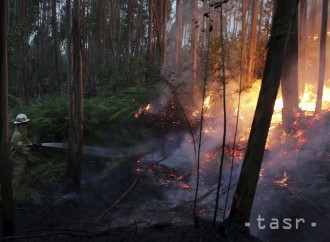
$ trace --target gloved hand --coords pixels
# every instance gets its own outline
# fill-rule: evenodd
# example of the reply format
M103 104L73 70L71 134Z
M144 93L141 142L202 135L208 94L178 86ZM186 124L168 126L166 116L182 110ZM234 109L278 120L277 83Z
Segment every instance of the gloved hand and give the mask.
M31 143L30 147L30 151L34 151L39 147L41 147L41 144L39 143L33 142L35 143Z

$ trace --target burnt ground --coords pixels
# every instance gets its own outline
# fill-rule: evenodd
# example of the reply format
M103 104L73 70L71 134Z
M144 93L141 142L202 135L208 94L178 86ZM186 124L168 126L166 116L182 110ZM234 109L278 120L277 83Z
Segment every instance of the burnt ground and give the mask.
M213 229L211 222L199 220L199 226L195 227L192 222L192 203L186 203L184 207L180 206L172 208L167 205L164 195L168 189L172 189L177 179L188 179L189 175L185 178L183 172L177 172L160 164L145 164L141 167L135 160L127 160L114 169L106 176L86 178L84 183L78 192L70 192L70 187L62 181L53 184L43 192L40 204L17 204L15 209L16 217L16 236L3 239L3 241L151 241L228 241L219 233L219 229ZM251 236L242 241L259 241Z
M209 221L211 216L203 211L211 209L213 205L206 204L212 199L201 201L198 212L201 219L197 228L193 225L192 212L193 207L191 197L193 190L188 182L192 180L192 172L188 170L182 170L169 167L154 159L148 162L138 163L136 157L125 161L102 176L91 159L87 161L85 169L90 170L85 175L81 189L75 192L65 180L53 183L43 191L39 202L32 204L17 204L15 209L16 217L16 237L8 238L2 241L233 241L232 237L226 239L220 232L219 223L214 230ZM326 242L330 241L330 141L330 114L318 120L312 120L316 125L305 126L303 133L299 132L299 138L303 141L299 144L296 133L289 135L283 144L271 150L266 151L263 163L264 175L260 178L251 219L251 233L263 241L278 242L276 241ZM306 222L297 229L270 229L270 223L273 218L282 221L286 218L293 220L297 218L303 218ZM259 214L264 218L265 230L257 227L257 218ZM255 237L238 236L235 241L257 241ZM288 174L287 180L282 185L279 181L283 180L283 172ZM316 223L316 227L311 226L312 221ZM283 227L283 222L278 225ZM240 170L238 165L235 169Z

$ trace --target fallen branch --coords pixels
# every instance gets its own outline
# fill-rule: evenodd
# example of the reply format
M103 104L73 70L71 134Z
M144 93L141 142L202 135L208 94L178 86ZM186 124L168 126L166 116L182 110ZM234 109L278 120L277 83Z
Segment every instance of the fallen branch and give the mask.
M99 216L95 222L98 222L108 213L125 197L136 184L138 179L138 176L137 176L133 183L119 198L107 209L100 215Z

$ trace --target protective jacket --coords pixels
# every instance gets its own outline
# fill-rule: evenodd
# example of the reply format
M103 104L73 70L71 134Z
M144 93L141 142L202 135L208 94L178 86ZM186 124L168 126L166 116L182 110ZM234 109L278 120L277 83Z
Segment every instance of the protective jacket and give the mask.
M11 143L11 157L13 180L13 184L16 185L21 183L24 178L26 174L27 166L28 162L29 144L25 134L23 134L27 132L24 129L20 131L17 126L16 128L15 126L15 130L12 136Z

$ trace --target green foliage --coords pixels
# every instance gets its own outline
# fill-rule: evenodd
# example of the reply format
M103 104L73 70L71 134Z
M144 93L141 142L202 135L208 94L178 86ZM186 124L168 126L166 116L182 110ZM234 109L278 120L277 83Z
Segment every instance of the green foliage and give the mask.
M86 98L84 101L84 135L86 143L102 142L109 135L113 141L117 141L121 144L133 144L139 141L139 135L133 124L135 120L134 115L138 110L140 106L150 102L158 93L156 86L135 86L126 89L111 96L109 96L105 93L97 97ZM10 115L13 121L18 113L25 113L31 119L28 129L28 136L30 140L41 142L62 142L67 140L68 122L68 100L67 96L62 94L61 96L49 97L40 102L32 103L28 105L23 105L21 100L17 97L11 96L10 101ZM11 121L11 128L13 132L14 126Z

